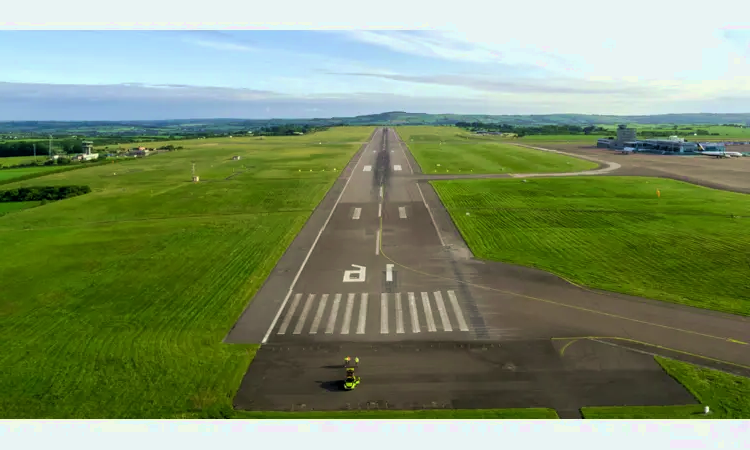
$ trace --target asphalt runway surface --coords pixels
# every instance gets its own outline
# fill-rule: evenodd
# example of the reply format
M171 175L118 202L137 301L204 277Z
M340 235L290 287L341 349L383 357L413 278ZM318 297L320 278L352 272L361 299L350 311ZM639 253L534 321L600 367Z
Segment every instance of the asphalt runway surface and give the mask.
M651 355L658 354L739 374L750 375L750 321L746 318L578 287L548 273L524 267L475 259L421 169L394 130L379 128L357 153L224 341L231 343L263 343L235 399L236 408L257 410L330 409L377 407L398 408L447 407L453 408L552 407L570 418L582 406L646 405L696 403L684 389L661 370ZM355 352L362 358L362 385L341 397L331 383L343 377L342 357Z

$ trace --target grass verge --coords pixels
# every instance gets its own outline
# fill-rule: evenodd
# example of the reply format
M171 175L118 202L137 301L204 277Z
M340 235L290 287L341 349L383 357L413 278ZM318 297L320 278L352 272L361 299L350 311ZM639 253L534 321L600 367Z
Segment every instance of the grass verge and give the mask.
M435 181L431 182L469 246L477 257L540 268L586 286L743 315L750 315L750 267L747 263L747 250L750 246L750 234L746 231L750 217L750 196L705 188L673 180L638 177L577 177L573 178L518 180L511 179Z
M696 405L643 407L602 407L582 408L582 415L587 419L744 419L750 419L750 379L665 358L656 357L657 362L674 378L684 386L702 404ZM704 405L709 406L711 413L704 415Z
M466 410L368 410L346 411L315 411L293 412L264 412L236 411L226 418L239 419L332 419L336 420L349 419L353 420L364 419L393 419L397 420L406 419L547 419L559 419L557 413L553 409L539 408L522 409L488 409ZM180 416L177 418L192 419L208 417L193 414Z
M425 174L494 173L492 174L575 172L596 169L598 165L592 162L559 154L519 147L496 139L490 139L483 136L474 136L463 130L452 127L398 127L397 130L402 139L406 143Z

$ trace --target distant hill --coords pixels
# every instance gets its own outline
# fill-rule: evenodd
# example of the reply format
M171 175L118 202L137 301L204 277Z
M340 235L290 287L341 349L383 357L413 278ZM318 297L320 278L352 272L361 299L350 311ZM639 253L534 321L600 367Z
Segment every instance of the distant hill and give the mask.
M342 117L307 119L278 119L258 120L236 119L186 119L143 121L74 121L70 122L54 121L10 121L0 122L0 135L18 134L33 135L83 135L87 136L108 135L131 136L139 135L170 136L228 133L258 129L262 127L293 124L316 126L361 125L453 125L459 122L471 122L500 123L517 126L556 125L613 125L623 123L647 125L706 125L739 124L750 126L750 113L734 114L714 114L706 113L627 116L570 114L528 115L491 115L411 113L398 111L352 117Z

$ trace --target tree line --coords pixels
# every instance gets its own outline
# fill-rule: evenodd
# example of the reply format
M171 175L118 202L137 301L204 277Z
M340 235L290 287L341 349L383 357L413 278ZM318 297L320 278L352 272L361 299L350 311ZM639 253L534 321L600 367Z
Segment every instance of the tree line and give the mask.
M44 156L49 154L49 143L44 141L30 142L32 141L16 141L0 143L0 157L29 156L33 156L36 148L36 154L40 156ZM82 140L73 139L55 140L52 147L55 152L70 153L82 153Z
M39 201L55 201L83 195L91 192L90 187L85 185L69 185L67 186L41 186L25 187L2 191L0 193L0 202L16 202Z
M520 138L526 135L554 135L577 134L603 134L609 131L601 126L557 125L521 126L499 123L465 122L457 122L454 126L471 131L481 131L511 133L517 134Z

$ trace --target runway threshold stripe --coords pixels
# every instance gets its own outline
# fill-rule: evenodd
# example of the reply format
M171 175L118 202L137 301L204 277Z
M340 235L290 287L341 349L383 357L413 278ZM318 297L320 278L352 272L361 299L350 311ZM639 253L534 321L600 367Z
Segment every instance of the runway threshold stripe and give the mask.
M311 308L316 294L309 294L295 328L293 334L297 335L301 334L304 324Z
M364 334L365 332L366 319L368 299L368 294L366 293L361 294L361 298L359 314L357 329L356 334Z
M437 331L431 307L429 300L428 292L421 292L422 302L427 322L428 332L435 332Z
M442 296L441 291L435 291L434 295L443 327L443 330L447 332L451 332L452 328Z
M401 293L395 293L396 299L395 301L396 305L396 334L404 334L404 325L402 305L401 298Z
M411 321L412 325L412 333L420 333L420 327L417 310L415 296L413 292L409 292L408 295Z
M351 322L352 314L353 307L355 294L348 294L344 317L342 326L341 330L341 334L349 334Z
M327 302L329 295L327 294L323 294L312 323L310 331L310 334L316 334L320 324Z
M399 216L401 219L405 219L407 218L406 213L405 207L399 207Z
M450 290L449 289L448 293L450 301L457 319L460 331L470 331L467 325L461 310L456 296L454 291Z
M353 220L357 220L360 219L362 208L355 208L354 211L352 218Z
M342 294L336 294L333 303L332 308L330 312L325 332L327 334L333 334L338 311L339 309Z
M381 334L385 334L389 333L388 314L388 293L381 293Z
M302 297L302 294L296 294L293 302L290 307L287 311L286 315L277 334L281 335L285 334L288 327L290 323Z

